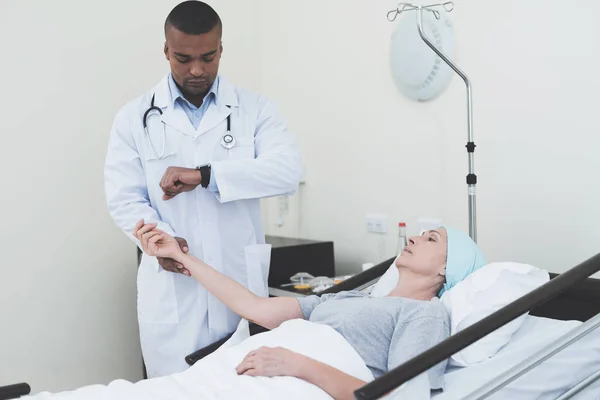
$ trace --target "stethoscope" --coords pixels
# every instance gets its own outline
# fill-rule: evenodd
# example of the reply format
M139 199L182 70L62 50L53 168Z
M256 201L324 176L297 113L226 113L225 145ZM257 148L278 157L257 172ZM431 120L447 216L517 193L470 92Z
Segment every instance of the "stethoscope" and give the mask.
M156 159L163 159L165 151L166 145L166 127L163 122L162 145L162 151L160 155L157 154L150 138L150 135L148 131L147 120L149 116L152 111L157 111L159 116L163 114L162 110L158 107L154 105L155 95L153 94L151 101L150 106L145 112L143 116L143 127L146 134L147 139L151 149ZM232 149L235 145L236 141L234 137L231 133L231 113L227 117L227 133L222 137L221 142L222 147L228 150ZM227 105L228 109L231 106Z

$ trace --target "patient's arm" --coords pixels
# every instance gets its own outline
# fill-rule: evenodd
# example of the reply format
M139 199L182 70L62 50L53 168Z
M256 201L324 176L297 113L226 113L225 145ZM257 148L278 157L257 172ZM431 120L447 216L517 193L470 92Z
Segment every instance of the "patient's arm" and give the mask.
M354 392L358 389L366 384L366 382L356 378L328 365L303 355L299 355L300 359L299 373L295 376L317 386L318 386L336 400L354 400Z
M273 348L267 347L262 347L248 353L242 361L235 369L238 374L253 376L292 376L302 379L319 387L336 400L349 399L354 400L354 391L367 383L328 365L285 348L277 347Z
M133 231L134 236L139 240L145 253L151 256L171 258L182 265L191 275L211 293L237 314L243 318L269 329L275 328L288 319L303 318L298 301L294 298L264 298L256 295L234 280L222 274L194 256L182 252L178 242L172 236L156 228L156 224L144 224L143 220L137 223Z
M234 312L243 318L269 329L277 328L283 321L303 317L298 301L294 298L285 297L269 298L259 297L238 282L222 274L192 255L182 253L178 260L186 269L190 271L191 275L211 293L226 305Z

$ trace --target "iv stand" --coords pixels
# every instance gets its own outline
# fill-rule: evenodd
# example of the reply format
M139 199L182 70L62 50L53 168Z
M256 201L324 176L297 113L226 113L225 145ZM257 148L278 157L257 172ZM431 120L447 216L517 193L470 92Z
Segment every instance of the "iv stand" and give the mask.
M388 21L393 22L399 14L405 11L417 10L417 23L419 34L423 41L450 67L462 78L466 86L467 100L467 116L468 142L466 146L468 154L468 173L466 180L468 187L469 234L472 239L477 242L476 200L476 191L477 177L474 172L474 157L475 145L473 141L473 127L472 110L471 87L470 81L464 72L462 71L427 38L423 30L423 22L422 18L423 10L428 11L433 13L436 19L440 18L439 11L435 10L436 7L442 7L448 12L452 11L454 5L452 1L448 2L423 6L419 5L413 5L409 3L400 3L396 9L388 12Z

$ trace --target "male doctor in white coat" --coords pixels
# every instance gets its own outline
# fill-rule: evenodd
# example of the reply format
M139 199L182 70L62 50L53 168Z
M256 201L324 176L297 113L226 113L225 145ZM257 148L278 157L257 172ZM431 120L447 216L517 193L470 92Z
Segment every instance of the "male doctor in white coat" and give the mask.
M201 1L186 1L173 8L165 23L165 55L172 71L149 91L128 103L117 113L111 133L105 166L105 188L109 211L116 224L134 241L130 233L136 222L142 218L177 237L182 247L216 269L243 284L258 295L266 296L271 247L265 242L260 213L260 198L292 194L297 190L302 168L301 155L293 137L271 102L261 96L235 86L217 72L223 48L221 40L222 23L216 11ZM209 293L172 260L149 257L144 253L138 273L138 317L142 350L149 378L163 376L187 369L184 357L235 330L240 318Z

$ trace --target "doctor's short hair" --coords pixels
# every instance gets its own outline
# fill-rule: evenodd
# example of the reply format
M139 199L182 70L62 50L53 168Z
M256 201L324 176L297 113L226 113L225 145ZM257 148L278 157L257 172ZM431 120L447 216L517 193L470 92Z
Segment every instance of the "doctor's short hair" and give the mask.
M219 34L222 34L222 22L219 16L211 6L201 1L193 0L181 2L175 7L174 7L167 17L164 25L165 37L169 26L173 26L177 30L186 34L195 35L203 34L209 32L215 27L219 26Z

